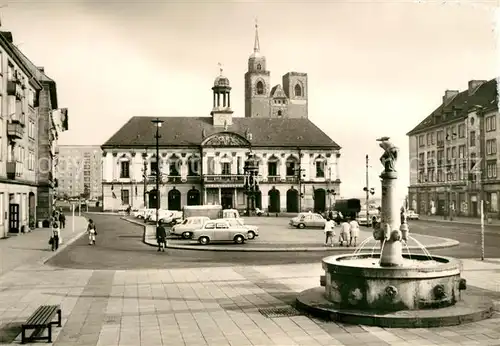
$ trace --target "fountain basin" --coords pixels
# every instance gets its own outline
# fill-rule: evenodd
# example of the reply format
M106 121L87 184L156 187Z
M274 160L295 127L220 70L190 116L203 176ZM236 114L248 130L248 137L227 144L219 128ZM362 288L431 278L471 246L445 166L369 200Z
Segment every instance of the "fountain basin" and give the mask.
M460 293L465 287L465 282L460 276L461 262L453 258L412 254L403 255L404 262L403 266L393 267L381 267L378 263L380 255L368 253L360 253L355 255L346 255L330 256L323 259L322 264L325 271L325 298L341 309L354 309L368 311L387 312L405 310L417 310L441 308L454 305L460 298Z

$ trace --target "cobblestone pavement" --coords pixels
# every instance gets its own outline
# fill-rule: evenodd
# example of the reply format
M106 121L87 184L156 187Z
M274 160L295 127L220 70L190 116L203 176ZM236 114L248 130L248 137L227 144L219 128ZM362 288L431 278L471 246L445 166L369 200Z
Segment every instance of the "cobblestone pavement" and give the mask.
M318 285L322 265L315 264L268 266L248 266L186 269L124 270L82 270L60 269L38 264L22 266L0 277L0 319L2 344L19 343L19 325L41 304L61 304L63 313L63 328L55 328L55 345L149 345L318 345L498 345L500 338L500 316L481 322L455 327L427 329L386 329L371 327L351 326L317 320L290 311L288 316L264 316L258 309L288 308L297 292ZM464 259L464 276L469 284L484 289L500 303L500 262L493 260L486 262Z

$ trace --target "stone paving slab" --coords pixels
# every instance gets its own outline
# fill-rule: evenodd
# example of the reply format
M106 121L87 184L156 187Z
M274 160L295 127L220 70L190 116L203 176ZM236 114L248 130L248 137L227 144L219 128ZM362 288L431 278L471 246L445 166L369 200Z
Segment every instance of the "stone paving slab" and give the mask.
M36 261L45 261L55 254L48 243L51 233L51 228L38 228L33 231L4 239L0 239L0 276L9 271L14 269L19 266L28 263L32 263ZM81 236L85 232L87 224L87 219L82 216L75 216L75 231L72 230L72 216L67 216L66 228L61 230L62 243L59 248L58 252Z
M321 263L296 265L228 267L216 268L112 271L102 270L64 270L41 265L23 266L0 277L0 327L22 323L40 304L61 304L63 313L63 328L54 328L54 345L219 345L449 345L498 345L500 338L500 316L481 322L454 327L425 329L391 329L346 325L314 319L295 313L284 314L265 317L261 311L275 308L286 309L298 292L318 285L318 277L322 274ZM464 276L469 284L487 290L500 302L500 263L463 260ZM0 340L2 345L20 342L18 338Z

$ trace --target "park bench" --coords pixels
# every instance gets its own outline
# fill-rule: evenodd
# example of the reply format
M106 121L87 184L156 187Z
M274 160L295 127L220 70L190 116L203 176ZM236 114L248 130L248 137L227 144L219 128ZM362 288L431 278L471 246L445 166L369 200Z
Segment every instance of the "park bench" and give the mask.
M47 340L50 344L52 341L52 325L56 323L58 327L62 327L61 320L61 310L59 305L42 305L34 312L22 326L21 344L23 344L28 341L43 340ZM35 329L34 330L30 337L26 337L26 331L31 329ZM40 336L46 328L48 332L48 336ZM53 321L56 314L58 315L57 321Z

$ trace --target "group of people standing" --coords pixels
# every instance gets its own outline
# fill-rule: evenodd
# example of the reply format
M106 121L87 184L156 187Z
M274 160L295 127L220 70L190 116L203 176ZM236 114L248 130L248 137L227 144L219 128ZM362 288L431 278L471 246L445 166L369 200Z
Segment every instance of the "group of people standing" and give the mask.
M344 246L344 243L347 247L352 246L357 247L357 241L359 236L360 228L358 223L354 217L349 218L343 218L340 212L336 220L333 219L332 215L328 216L324 226L325 238L325 246L334 246L334 238L336 235L335 231L337 226L339 226L339 236L338 240L339 246Z

